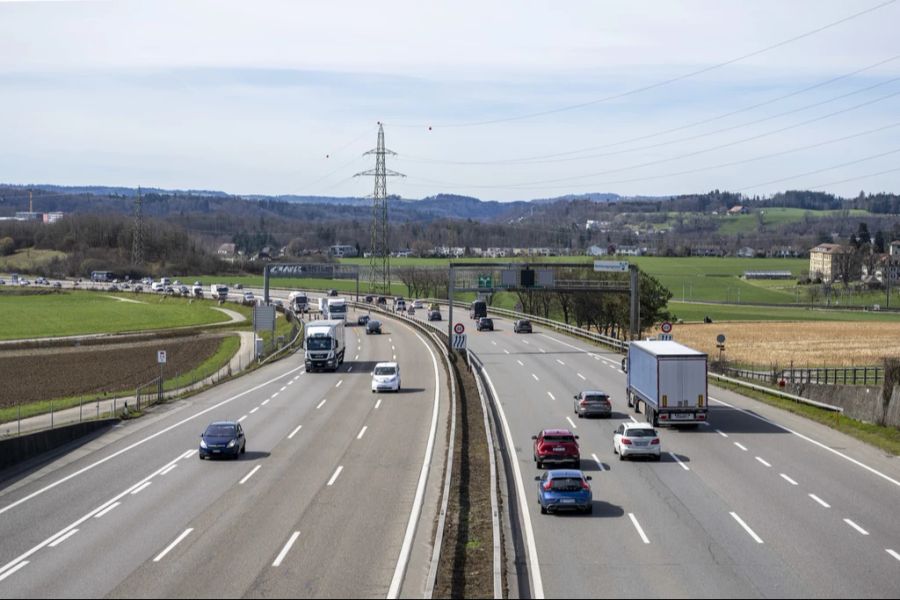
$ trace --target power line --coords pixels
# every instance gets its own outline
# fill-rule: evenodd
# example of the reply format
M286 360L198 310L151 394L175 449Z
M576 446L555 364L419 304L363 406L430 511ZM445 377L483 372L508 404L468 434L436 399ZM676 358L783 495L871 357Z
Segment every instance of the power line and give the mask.
M831 182L826 184L809 187L806 189L814 190L850 182L869 178L900 171L900 167L890 169L868 174Z
M626 97L662 87L722 68L765 53L778 48L817 34L895 3L897 0L889 0L801 34L757 50L722 62L652 84L585 102L516 116L472 122L442 125L443 128L460 128L481 126L522 120L579 109ZM395 127L422 127L425 125L404 125L392 123Z
M761 183L748 186L744 186L735 190L737 192L742 192L745 190L752 189L803 177L858 164L872 160L895 154L900 153L900 147L889 151L872 155L859 159L799 174L772 180Z

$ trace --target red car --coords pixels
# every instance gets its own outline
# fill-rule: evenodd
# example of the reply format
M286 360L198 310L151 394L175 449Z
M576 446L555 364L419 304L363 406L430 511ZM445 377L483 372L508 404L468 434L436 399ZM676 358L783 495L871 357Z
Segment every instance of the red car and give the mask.
M534 444L533 456L538 469L542 469L545 464L570 464L576 469L580 467L580 449L577 441L578 437L568 430L562 429L550 429L541 431L538 435L532 437Z

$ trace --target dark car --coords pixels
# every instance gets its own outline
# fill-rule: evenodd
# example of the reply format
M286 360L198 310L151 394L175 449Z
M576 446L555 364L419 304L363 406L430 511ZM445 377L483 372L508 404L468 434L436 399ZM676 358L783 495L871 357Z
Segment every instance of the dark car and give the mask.
M514 324L514 333L532 333L532 325L530 321L523 319L517 320Z
M201 435L199 451L199 458L202 459L219 456L229 456L236 459L246 451L246 440L240 423L233 421L220 421L211 423Z
M327 293L328 296L330 297L334 297L338 296L338 291L335 289L329 289Z
M531 437L534 441L533 450L533 457L538 468L542 469L545 464L569 464L576 468L580 467L580 449L577 441L578 437L568 430L562 429L549 429L541 431L538 435Z
M440 321L442 320L442 316L440 311L438 310L430 310L428 313L428 321Z
M376 320L369 320L366 325L366 334L376 334L374 333L381 334L382 332L382 325L380 321Z
M364 299L365 302L370 304L373 302L374 298L372 295L366 295Z
M386 306L387 302L386 298L383 296L381 296L377 298L376 304L379 305Z
M587 416L593 416L610 417L612 412L610 398L604 391L583 391L574 396L574 412L581 418Z
M482 317L477 321L476 326L477 331L482 331L486 330L490 331L494 331L494 325L492 319L486 317Z
M591 513L593 503L591 487L589 483L592 477L586 476L579 470L552 470L534 478L538 483L538 501L541 506L541 514L563 510L576 510Z
M368 322L370 320L370 316L368 315L362 315L358 317L357 325L361 326L365 326Z
M243 285L240 283L238 283L232 286L237 290L241 290L243 289Z

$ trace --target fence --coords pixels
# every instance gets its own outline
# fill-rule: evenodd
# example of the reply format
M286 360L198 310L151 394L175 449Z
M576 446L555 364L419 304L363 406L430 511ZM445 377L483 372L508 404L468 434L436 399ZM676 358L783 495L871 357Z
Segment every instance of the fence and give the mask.
M742 379L762 381L774 384L783 381L788 384L850 385L861 385L876 386L884 383L884 368L877 367L820 368L757 370L724 367L720 369L724 374Z

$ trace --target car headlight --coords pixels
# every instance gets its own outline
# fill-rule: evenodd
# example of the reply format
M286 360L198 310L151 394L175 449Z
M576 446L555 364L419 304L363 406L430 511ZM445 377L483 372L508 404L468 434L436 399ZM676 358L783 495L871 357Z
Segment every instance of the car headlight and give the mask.
M237 440L233 439L228 443L227 447L229 448L233 448L235 445Z
M207 449L207 445L205 441L206 440L201 439L200 446L201 448L206 449Z

